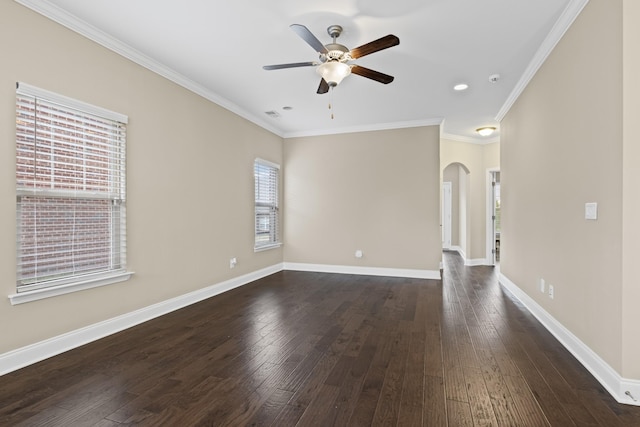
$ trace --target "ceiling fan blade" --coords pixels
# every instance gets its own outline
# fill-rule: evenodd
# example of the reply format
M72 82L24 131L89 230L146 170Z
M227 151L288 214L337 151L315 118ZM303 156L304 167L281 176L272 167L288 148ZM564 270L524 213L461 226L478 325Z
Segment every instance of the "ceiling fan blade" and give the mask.
M330 88L329 84L326 82L324 78L321 78L321 79L317 92L317 94L324 94L328 92Z
M263 66L263 69L268 70L272 70L301 67L312 66L320 65L319 64L318 62L300 62L298 63L277 64L275 65L267 65Z
M293 24L289 27L308 44L315 50L319 53L328 53L328 51L324 45L314 36L308 28L303 25L297 24Z
M350 54L353 59L356 59L394 46L399 45L400 42L398 37L394 35L390 34L381 38L355 48L350 51Z
M395 77L388 75L361 66L355 65L351 69L351 73L359 75L379 82L385 84L391 83Z

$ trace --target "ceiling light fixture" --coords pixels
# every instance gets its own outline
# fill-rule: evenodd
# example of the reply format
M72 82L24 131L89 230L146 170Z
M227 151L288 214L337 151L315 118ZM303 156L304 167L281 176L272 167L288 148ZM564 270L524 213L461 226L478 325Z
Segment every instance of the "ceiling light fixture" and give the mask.
M336 61L329 61L322 64L317 67L317 72L327 83L330 87L334 87L338 85L343 79L351 73L351 66L345 63Z
M461 84L457 84L452 88L456 91L463 91L467 89L468 89L469 85L465 83L459 83Z
M496 129L496 127L482 127L477 129L476 128L476 132L482 136L490 136Z

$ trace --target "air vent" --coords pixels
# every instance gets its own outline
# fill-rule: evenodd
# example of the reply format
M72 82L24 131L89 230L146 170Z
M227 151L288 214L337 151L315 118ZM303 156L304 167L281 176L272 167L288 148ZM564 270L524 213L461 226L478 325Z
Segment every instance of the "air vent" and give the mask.
M267 111L264 113L272 118L279 118L280 116L281 115L277 112L272 110L271 111Z

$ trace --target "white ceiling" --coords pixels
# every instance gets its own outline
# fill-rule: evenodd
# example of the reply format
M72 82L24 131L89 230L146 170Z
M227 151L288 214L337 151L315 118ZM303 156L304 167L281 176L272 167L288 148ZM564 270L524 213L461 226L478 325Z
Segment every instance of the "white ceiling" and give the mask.
M443 123L443 135L455 139L481 142L486 141L474 132L477 127L495 125L588 0L270 0L233 0L16 0L239 114L255 123L284 137L391 128ZM331 41L326 28L337 23L345 28L338 42L352 48L389 34L399 36L400 45L357 59L356 64L395 76L395 81L386 85L355 75L349 76L329 94L319 95L315 93L320 80L313 67L265 71L262 65L317 60L317 53L288 27L294 23L306 25L323 44ZM471 86L465 92L454 92L453 85L464 81ZM494 84L488 80L494 73L502 77ZM268 117L265 111L277 111L279 118ZM330 119L329 101L333 104L334 119Z

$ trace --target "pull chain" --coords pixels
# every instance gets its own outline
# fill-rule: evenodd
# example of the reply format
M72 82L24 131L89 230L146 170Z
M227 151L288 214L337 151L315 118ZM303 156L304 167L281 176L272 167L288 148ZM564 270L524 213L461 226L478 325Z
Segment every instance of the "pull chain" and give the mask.
M331 115L330 113L330 117L333 121L334 118L334 115L332 109L332 101L333 97L332 95L333 91L333 87L331 87L329 92L330 96L330 100L328 106L328 110L329 108Z

